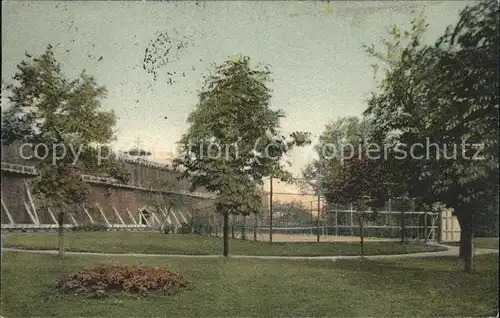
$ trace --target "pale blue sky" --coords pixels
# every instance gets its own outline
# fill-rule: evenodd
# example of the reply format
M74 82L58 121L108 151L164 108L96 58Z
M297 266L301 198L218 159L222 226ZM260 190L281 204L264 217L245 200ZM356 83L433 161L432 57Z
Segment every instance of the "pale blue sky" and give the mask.
M274 77L272 107L284 109L288 117L281 123L284 131L305 130L318 136L327 122L340 116L359 115L365 110L367 94L375 89L370 66L374 61L366 56L361 48L362 43L377 43L390 25L397 24L407 28L416 11L424 10L430 27L426 39L432 40L442 33L446 26L457 21L459 11L471 1L435 1L375 2L333 1L330 6L331 13L327 15L325 2L245 2L231 1L209 2L197 6L194 2L110 2L92 1L86 2L2 1L2 79L7 80L14 74L16 65L23 59L25 51L39 55L49 43L56 47L56 56L67 76L74 76L84 68L109 90L109 94L103 106L116 110L118 116L116 148L122 149L131 148L139 136L144 146L161 159L174 150L174 144L187 128L186 118L197 102L196 90L201 87L202 77L210 67L210 63L220 64L230 56L241 54L250 56L253 61L269 64ZM142 67L145 48L156 31L166 31L172 35L178 34L189 38L189 48L176 52L179 59L160 69L156 83ZM289 171L296 172L315 156L311 149L298 149L290 156L293 166ZM174 77L178 81L172 85L167 84L167 72L187 73L184 78Z

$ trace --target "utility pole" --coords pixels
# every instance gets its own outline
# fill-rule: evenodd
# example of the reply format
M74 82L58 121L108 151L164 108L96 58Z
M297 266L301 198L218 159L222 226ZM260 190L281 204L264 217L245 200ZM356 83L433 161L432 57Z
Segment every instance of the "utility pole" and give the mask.
M270 203L269 210L269 225L270 223L269 230L269 237L271 245L272 243L272 234L273 210L273 178L271 175L270 180L270 191L269 195L270 199L269 205Z
M319 169L318 168L317 173L316 187L317 201L317 242L320 242L320 221L319 221L321 209L320 204L321 204L320 199L321 201L320 186L320 182L321 178Z

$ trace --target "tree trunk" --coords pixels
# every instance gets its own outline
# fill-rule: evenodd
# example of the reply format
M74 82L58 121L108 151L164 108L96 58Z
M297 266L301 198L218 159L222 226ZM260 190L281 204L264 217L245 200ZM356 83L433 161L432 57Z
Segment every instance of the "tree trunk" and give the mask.
M360 217L360 250L361 256L364 256L364 221L363 217Z
M401 231L401 244L404 244L405 242L405 219L404 208L402 208L401 211L401 225L400 223Z
M59 212L58 219L58 223L59 229L58 227L59 247L59 256L60 258L64 257L64 229L63 225L64 221L64 212Z
M463 251L463 259L465 263L464 266L464 271L470 274L473 270L473 232L471 228L471 227L466 228L468 229L462 230L466 232L463 238L461 238L460 246L461 244Z
M246 240L245 231L246 216L243 216L243 219L241 229L241 234L242 232L241 236L242 240Z
M258 221L257 216L257 214L255 214L255 219L253 231L254 241L257 241L257 219Z
M226 257L228 256L228 234L229 226L228 221L229 215L229 211L224 211L223 214L223 256Z
M233 219L231 226L231 235L232 239L235 239L235 224Z
M470 211L461 211L456 213L457 218L459 222L461 231L460 236L459 259L461 261L464 263L464 271L471 273L473 269L473 237L472 214Z

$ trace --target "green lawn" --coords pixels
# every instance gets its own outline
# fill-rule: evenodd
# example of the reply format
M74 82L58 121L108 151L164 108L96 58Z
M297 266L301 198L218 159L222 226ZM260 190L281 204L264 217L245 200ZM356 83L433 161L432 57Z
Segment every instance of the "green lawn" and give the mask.
M65 245L68 251L74 251L121 253L175 254L201 255L222 254L222 238L186 234L168 235L160 233L132 232L72 232L65 235ZM267 242L244 241L238 239L230 241L230 254L237 255L267 255L292 256L359 255L360 251L359 243L275 243L271 245ZM10 247L21 247L31 249L58 249L58 233L22 233L20 234L8 234L3 246ZM418 244L401 244L397 242L368 242L364 244L364 255L387 254L399 254L443 250L443 248Z
M278 316L341 316L345 317L364 316L423 316L492 316L497 314L498 288L498 255L484 255L475 257L477 273L469 274L460 271L454 258L407 259L376 261L370 260L320 261L299 261L216 259L181 259L87 256L68 256L62 260L52 255L4 252L2 266L1 315L5 317L57 316L62 317L81 316L120 317L187 316L191 317ZM166 266L186 276L192 287L174 296L150 296L142 299L129 296L116 295L103 299L95 299L58 292L54 286L59 278L79 268L119 262L125 264L144 264L154 266Z
M474 238L473 244L475 249L476 248L495 249L499 250L499 238ZM459 246L459 243L450 243L447 245L458 246Z

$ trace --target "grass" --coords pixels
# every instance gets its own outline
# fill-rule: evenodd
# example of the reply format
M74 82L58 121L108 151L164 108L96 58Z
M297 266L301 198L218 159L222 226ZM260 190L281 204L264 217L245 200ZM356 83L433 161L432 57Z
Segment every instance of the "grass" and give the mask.
M495 249L499 250L499 239L498 237L496 238L474 238L473 242L474 248ZM460 246L459 245L458 241L457 243L453 242L455 243L447 243L447 245L458 246Z
M65 245L67 250L85 252L122 253L171 254L204 255L214 254L218 255L222 254L222 238L186 234L168 235L160 233L134 232L70 232L65 234ZM229 254L239 255L312 256L359 255L360 251L359 243L347 242L333 243L329 242L319 243L279 242L271 245L267 242L244 241L237 239L230 241ZM23 233L21 234L8 234L4 247L20 247L30 249L58 249L58 233ZM365 242L364 247L364 255L371 255L402 254L409 253L444 250L443 248L418 244L401 244L397 242Z
M194 259L144 258L125 256L115 257L93 256L68 256L61 260L53 255L34 254L17 252L4 252L2 265L1 316L8 317L57 316L62 317L80 316L123 317L184 316L190 317L281 316L341 316L348 317L371 316L496 316L498 297L498 255L482 255L476 257L476 272L468 275L458 269L455 258L380 260L311 261ZM152 266L166 266L186 276L192 285L190 289L174 296L154 296L139 298L129 296L113 295L103 299L97 299L61 293L54 288L57 280L79 268L119 262L123 264L144 264Z

